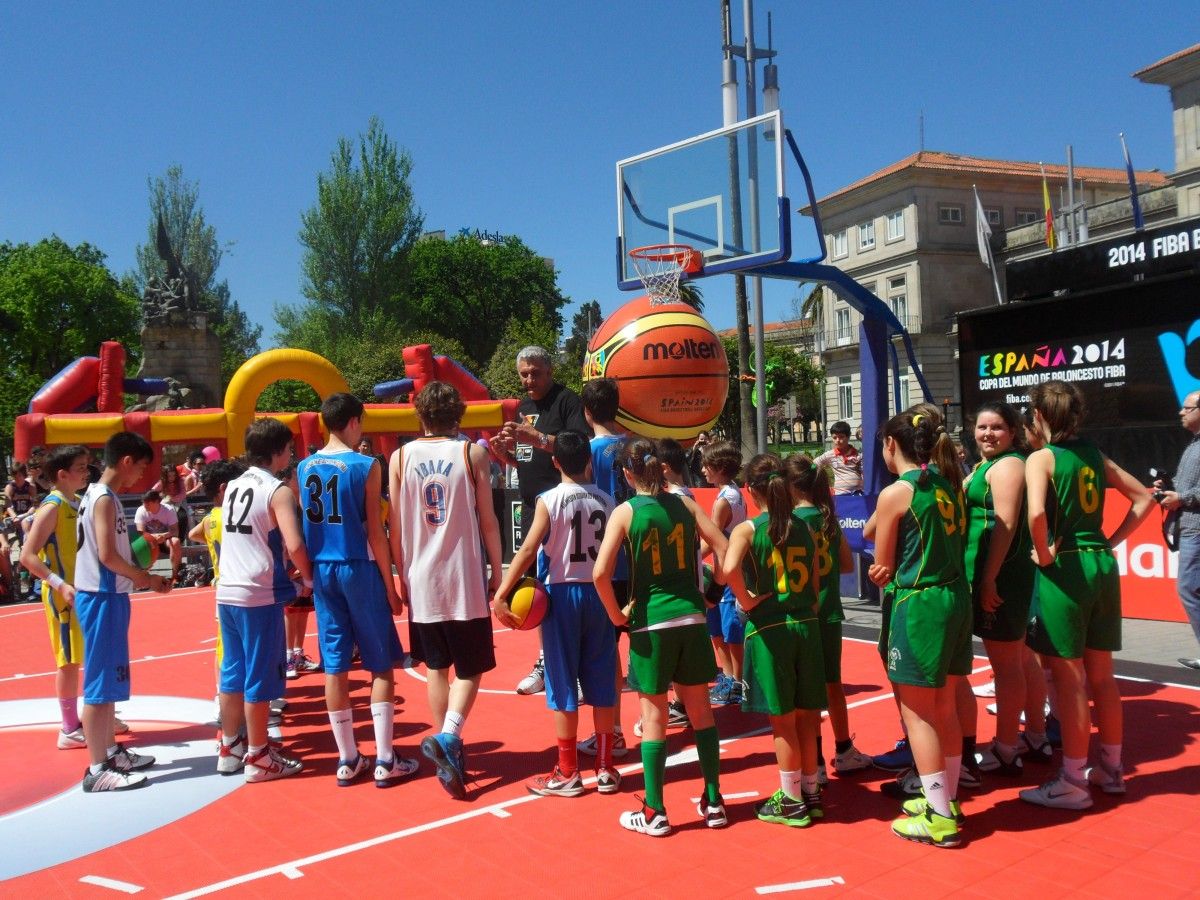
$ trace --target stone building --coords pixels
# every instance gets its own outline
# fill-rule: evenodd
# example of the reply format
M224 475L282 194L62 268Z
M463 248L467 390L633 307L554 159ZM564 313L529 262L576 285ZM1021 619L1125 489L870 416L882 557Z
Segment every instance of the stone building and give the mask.
M1025 225L1029 235L1044 238L1041 170L1038 163L989 159L935 151L919 151L817 201L831 264L845 271L887 303L912 336L916 357L937 403L946 402L952 427L961 424L955 342L952 332L954 313L996 302L992 278L979 256L973 186L977 187L992 233ZM826 420L845 419L855 428L861 421L858 345L861 315L827 289L817 317L817 347L826 368ZM1075 166L1076 199L1093 208L1128 197L1125 169ZM901 352L900 398L889 395L889 408L903 407L920 396L919 387ZM1066 166L1045 165L1051 198L1056 210L1066 192ZM1167 186L1168 177L1156 171L1136 173L1140 191Z

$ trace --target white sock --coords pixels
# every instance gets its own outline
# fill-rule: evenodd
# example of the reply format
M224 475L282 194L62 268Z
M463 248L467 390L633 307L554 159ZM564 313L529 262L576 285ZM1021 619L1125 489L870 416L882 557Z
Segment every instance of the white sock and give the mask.
M91 774L98 774L102 771L104 767L104 763L89 764L89 770Z
M1101 750L1101 760L1106 768L1111 769L1119 768L1121 764L1122 744L1102 744L1100 748Z
M328 712L328 714L341 761L352 762L358 758L358 751L353 731L353 718L351 709L349 709Z
M948 818L952 816L949 804L949 798L946 787L947 777L945 770L927 775L919 775L929 807L936 813Z
M266 749L266 745L259 745L255 746L248 746L246 755L248 759L256 756L261 753Z
M117 753L119 748L115 743L108 747L106 753L106 757L110 758Z
M390 763L393 758L394 712L394 704L390 702L373 702L370 707L373 722L376 747L376 757L380 763Z
M1086 761L1086 757L1082 758L1069 758L1064 756L1062 760L1062 771L1067 780L1079 786L1085 785L1087 782L1085 773Z
M957 795L962 765L962 754L952 757L948 755L945 759L946 771L945 786L948 799L956 799Z
M779 770L781 787L785 795L794 801L798 801L802 800L802 796L801 771L789 771Z
M224 746L229 747L233 746L240 739L240 735L236 733L229 735L222 733L221 741Z
M801 788L803 793L810 795L815 794L819 792L819 784L817 772L815 770L810 774L801 773Z
M465 717L458 713L448 709L443 723L441 731L446 734L457 736L461 736L461 730L465 721Z

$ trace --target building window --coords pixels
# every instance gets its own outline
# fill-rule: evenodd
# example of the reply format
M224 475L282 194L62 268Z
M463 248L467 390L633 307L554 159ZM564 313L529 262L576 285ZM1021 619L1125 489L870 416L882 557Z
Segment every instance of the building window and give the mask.
M846 231L844 230L832 235L832 256L836 259L848 256L848 240Z
M904 237L904 217L903 210L898 210L886 215L887 238L888 241L898 240Z
M963 221L963 207L960 205L953 205L943 204L938 206L938 219L941 224L951 224L960 225Z
M835 311L836 339L838 345L841 346L850 343L852 339L851 312L848 308L840 308Z
M895 407L897 409L903 410L908 408L911 402L910 397L909 369L905 368L898 371L899 397Z
M858 246L859 250L868 250L874 248L875 244L875 231L874 220L858 225Z
M839 419L844 420L851 420L854 416L853 389L850 376L841 376L838 382L838 401Z
M1016 225L1021 226L1026 225L1041 221L1043 218L1043 211L1030 209L1016 209Z
M994 227L1000 227L1002 224L1002 211L997 208L986 208L985 210L986 220L988 225Z
M902 325L908 328L907 317L907 306L906 275L888 277L888 296L887 301L890 308Z

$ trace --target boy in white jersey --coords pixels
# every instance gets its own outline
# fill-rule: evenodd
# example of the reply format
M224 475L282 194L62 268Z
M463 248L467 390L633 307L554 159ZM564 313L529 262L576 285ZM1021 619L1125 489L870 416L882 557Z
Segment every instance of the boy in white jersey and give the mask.
M223 646L220 693L223 724L238 721L239 706L245 714L246 738L239 736L237 728L223 727L218 767L224 774L237 769L225 758L240 757L247 782L267 781L299 773L303 764L268 744L268 702L284 694L285 643L283 605L295 598L298 589L288 576L284 558L285 549L302 578L302 592L311 593L312 573L296 514L296 497L274 474L288 466L292 448L292 433L277 419L265 418L254 422L245 432L246 461L251 468L227 485L222 510L221 571L216 593Z
M492 501L488 452L482 447L459 437L459 423L466 408L456 388L435 380L416 396L414 404L425 435L394 452L389 463L391 551L400 573L399 595L409 607L409 642L411 658L427 666L427 694L434 723L442 723L440 732L421 741L421 752L437 766L439 782L454 799L465 799L465 755L460 731L476 697L483 674L496 667L488 599L502 580L502 555L500 533ZM455 669L455 682L448 680L451 663Z
M546 562L545 582L551 596L548 612L541 626L545 670L547 706L553 711L559 761L549 775L537 778L527 786L531 793L548 796L578 797L584 792L576 745L579 701L577 685L582 687L585 702L593 706L597 784L599 793L616 793L621 776L612 763L614 739L613 710L618 698L616 686L617 655L614 629L592 583L592 570L607 521L613 510L613 498L590 483L591 450L586 436L568 429L557 434L552 460L562 476L561 484L539 495L529 533L510 565L504 580L495 594L493 609L499 622L509 627L517 626L507 599L540 548Z
M721 670L716 684L710 693L710 701L717 705L741 705L743 697L743 681L744 619L739 615L732 589L726 586L719 604L708 610L709 632ZM711 485L718 488L718 495L712 507L711 518L727 537L747 518L744 498L734 480L742 466L741 453L732 442L723 441L707 446L703 452L702 473Z
M141 770L153 765L154 758L117 747L114 735L114 703L130 699L130 668L128 638L130 611L129 593L135 588L169 592L171 581L134 566L124 511L115 491L137 484L154 455L151 445L140 435L123 431L109 438L104 447L104 470L98 482L90 484L79 506L75 579L75 603L87 656L84 681L82 725L91 763L83 779L84 792L116 791L145 786L148 782Z
M354 735L349 680L355 646L360 654L363 668L372 673L370 711L375 733L376 759L373 769L376 786L387 789L418 770L418 761L394 754L394 665L403 654L392 616L403 612L394 584L391 559L380 513L381 468L375 458L350 449L360 443L364 404L350 393L334 393L323 401L320 412L331 437L324 448L301 461L297 470L304 508L303 525L307 547L314 564L315 599L321 656L326 671L325 696L327 711L339 753L336 775L338 786L350 786L373 767L359 751Z

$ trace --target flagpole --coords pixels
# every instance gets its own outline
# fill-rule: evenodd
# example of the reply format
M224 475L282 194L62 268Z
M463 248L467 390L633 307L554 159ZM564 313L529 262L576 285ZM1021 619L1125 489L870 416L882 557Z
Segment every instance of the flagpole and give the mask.
M1122 131L1119 135L1122 147L1130 193L1135 231L1142 231L1144 227L1144 222L1138 198L1136 181L1130 155L1125 140L1125 136Z
M991 230L986 220L986 214L982 206L976 185L972 185L976 203L976 215L977 219L976 228L978 242L982 261L989 269L992 277L997 303L1004 304L998 281L998 276L990 240Z
M1057 242L1054 223L1054 217L1051 204L1046 175L1043 163L1039 162L1042 180L1044 212L1045 232L1045 241L1048 248L1053 252L1056 248Z

